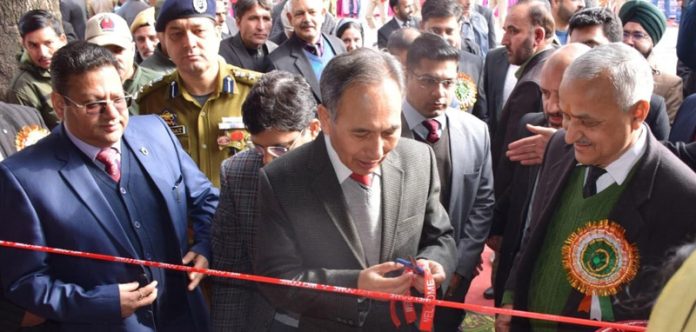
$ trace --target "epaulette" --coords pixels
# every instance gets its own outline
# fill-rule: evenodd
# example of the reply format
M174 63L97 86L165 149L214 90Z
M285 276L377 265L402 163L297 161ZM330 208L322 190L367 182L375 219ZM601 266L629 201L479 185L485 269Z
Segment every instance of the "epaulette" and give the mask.
M241 68L228 64L228 68L230 73L234 76L234 80L239 84L242 84L250 86L254 85L260 78L264 74L258 72Z
M175 74L173 71L171 74L165 75L159 79L146 84L142 86L138 94L137 101L139 102L148 95L153 92L159 90L168 85L175 80Z

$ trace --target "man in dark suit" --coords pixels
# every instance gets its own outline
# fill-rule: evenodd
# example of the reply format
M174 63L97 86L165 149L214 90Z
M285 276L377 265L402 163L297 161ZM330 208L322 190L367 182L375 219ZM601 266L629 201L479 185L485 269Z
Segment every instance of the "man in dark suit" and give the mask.
M647 320L652 303L658 294L650 289L654 282L656 268L662 265L664 253L676 244L684 242L696 235L694 200L696 200L696 179L694 173L659 143L644 124L652 92L651 69L646 60L635 50L623 44L615 43L597 47L575 60L565 72L559 93L566 131L560 131L551 138L540 172L536 194L532 201L530 228L526 243L514 265L503 300L504 305L514 304L515 309L608 321ZM515 319L512 324L514 330L529 330L530 325L565 331L579 328L556 323ZM510 316L498 316L498 327L509 326Z
M551 43L554 33L553 19L547 7L548 3L532 0L530 1L521 1L511 8L505 22L506 29L502 41L508 52L508 63L521 66L516 73L518 81L511 93L504 106L492 140L492 156L495 178L495 192L497 197L501 196L510 185L512 165L505 155L507 145L511 142L521 118L524 114L542 111L542 94L539 85L540 73L545 60L555 51ZM538 16L542 19L532 19Z
M288 18L294 30L291 37L270 54L270 58L273 69L282 70L297 74L305 78L309 84L317 101L321 102L321 96L319 82L323 69L333 57L346 51L342 41L331 35L322 33L321 29L326 11L321 0L289 0Z
M422 293L424 277L402 269L403 265L393 262L398 257L416 257L421 266L432 271L434 284L441 285L455 268L456 249L449 220L439 198L440 187L434 153L427 145L405 138L399 139L401 132L401 100L402 78L401 65L390 55L366 47L335 57L327 67L321 80L323 104L317 109L323 133L315 140L283 156L261 170L259 186L259 214L255 246L254 268L258 274L287 279L402 294L408 293L412 287ZM260 286L272 305L299 319L299 329L317 331L387 331L396 329L391 320L387 303L343 295L268 286Z
M417 27L418 24L413 16L414 12L414 0L389 0L389 5L394 13L393 18L382 26L378 31L378 38L377 45L379 49L383 49L387 47L387 43L392 33L397 30L408 27Z
M517 82L517 78L514 74L520 66L510 64L508 61L508 50L504 47L500 47L490 51L487 55L485 61L483 78L487 104L487 121L491 135L494 136L505 103Z
M490 157L490 141L486 124L472 115L449 107L453 98L460 50L450 45L439 36L426 32L416 39L408 51L405 100L402 107L402 137L414 138L431 146L435 154L441 186L440 201L447 211L453 228L458 249L456 268L449 285L445 299L463 303L471 281L477 273L476 268L480 261L480 256L491 225L494 201L493 192L493 178ZM455 331L460 325L464 315L462 310L438 308L436 315L436 331Z
M511 183L506 192L497 197L492 227L488 243L496 252L496 258L498 262L494 282L494 288L499 291L495 293L496 305L500 305L506 281L516 254L519 250L528 219L528 207L536 182L539 166L513 163ZM515 139L528 137L537 133L562 128L562 114L559 104L558 91L565 69L577 58L589 50L588 46L577 43L572 43L561 48L548 58L543 67L541 73L540 86L542 93L543 112L528 113L523 116L517 130ZM516 155L507 155L512 161L516 161Z
M274 71L263 76L254 86L242 107L242 115L245 126L249 132L253 148L239 153L223 162L221 172L221 189L220 202L213 221L212 230L212 269L252 274L252 246L256 228L254 220L258 213L256 206L259 169L284 154L314 139L320 131L319 121L315 118L316 104L308 84L299 76L281 71ZM249 282L212 277L211 306L211 324L214 331L264 331L268 329L267 324L272 320L274 311L263 297L256 290L256 285ZM250 314L254 310L254 317Z
M461 6L457 1L441 0L434 0L425 2L421 11L422 16L421 27L422 30L436 34L447 40L450 45L457 48L462 48L462 40L460 35L462 10ZM466 90L475 90L475 100L468 98L464 101L456 97L453 107L463 109L473 114L480 119L486 122L486 98L483 86L483 58L472 54L468 52L461 52L458 68L460 78L462 82L466 82Z
M277 45L268 39L272 23L271 18L271 3L266 0L239 0L234 4L235 11L236 23L239 28L239 33L230 38L222 40L220 44L219 54L225 59L227 63L239 67L259 72L265 72L271 67L269 56L270 53L277 48Z
M210 224L218 199L218 193L183 150L164 122L156 117L128 118L128 97L124 94L117 70L118 63L107 49L84 42L74 42L55 53L51 67L53 87L52 100L62 124L53 133L36 144L4 160L0 166L0 190L5 203L0 204L0 212L6 219L0 231L0 238L23 243L179 264L191 264L197 268L207 268L210 255ZM208 329L208 315L202 295L197 286L204 275L116 263L112 263L30 251L5 249L0 252L0 264L13 268L0 270L4 292L8 299L29 311L46 319L46 328L52 330L90 331L99 330L150 331L179 329L197 331ZM187 235L189 222L194 230L191 245Z

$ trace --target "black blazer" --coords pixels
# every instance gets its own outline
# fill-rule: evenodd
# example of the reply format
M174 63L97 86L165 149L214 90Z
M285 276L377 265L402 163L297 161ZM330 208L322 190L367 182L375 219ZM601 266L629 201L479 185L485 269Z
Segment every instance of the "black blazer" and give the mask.
M393 18L382 26L378 31L378 39L377 44L379 49L383 49L387 47L388 40L391 34L395 31L401 28L395 18Z
M286 71L303 76L310 86L316 100L321 103L320 87L319 83L309 61L306 56L303 50L305 42L294 35L278 47L269 55L273 69ZM343 42L335 37L327 34L321 33L325 43L324 48L331 48L336 55L341 54L346 52Z
M659 290L655 289L655 270L659 270L669 250L692 239L696 234L696 209L694 205L696 198L696 177L693 171L680 161L648 132L646 151L636 165L632 178L609 215L609 219L618 223L626 230L625 238L637 247L640 257L638 274L630 283L622 287L612 300L624 303L629 299L647 296L647 300L655 300ZM537 191L532 204L532 216L529 233L512 269L506 288L514 291L514 305L516 309L526 310L528 301L528 292L533 270L553 215L559 204L559 199L577 162L574 156L573 146L564 142L565 131L560 130L550 140L540 172ZM647 305L641 309L634 309L614 304L613 308L615 320L648 320L651 306ZM584 295L574 290L561 315L577 317L577 308ZM527 322L513 317L513 330L525 331ZM578 330L578 327L561 326L559 330Z
M484 88L487 99L486 105L489 130L492 136L494 135L498 124L503 107L503 93L506 76L509 65L508 58L508 53L505 47L500 47L489 51L486 57L483 76Z
M276 44L269 40L262 46L263 52L265 56L263 64L259 67L255 66L253 60L247 51L245 46L244 46L239 33L220 42L219 54L224 58L227 63L242 68L266 73L271 66L269 57L268 56L271 52L277 48Z

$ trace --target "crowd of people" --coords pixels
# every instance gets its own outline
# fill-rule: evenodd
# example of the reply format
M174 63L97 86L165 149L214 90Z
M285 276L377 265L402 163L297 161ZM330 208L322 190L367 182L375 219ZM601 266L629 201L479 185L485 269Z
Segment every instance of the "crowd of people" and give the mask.
M674 21L651 1L518 0L513 3L493 2L494 10L470 0L325 1L321 0L155 0L60 0L61 15L37 8L24 13L18 23L22 47L17 71L0 106L0 240L195 267L187 272L6 248L0 250L0 331L417 331L427 319L428 306L399 305L375 299L206 276L197 269L213 269L343 287L464 302L472 282L482 268L481 254L486 245L496 252L490 295L497 307L609 322L631 322L655 331L696 331L694 279L696 234L696 74L696 2L682 2L675 73L664 70L654 49ZM495 331L592 331L589 327L500 314L495 319ZM458 331L467 312L437 306L432 331Z

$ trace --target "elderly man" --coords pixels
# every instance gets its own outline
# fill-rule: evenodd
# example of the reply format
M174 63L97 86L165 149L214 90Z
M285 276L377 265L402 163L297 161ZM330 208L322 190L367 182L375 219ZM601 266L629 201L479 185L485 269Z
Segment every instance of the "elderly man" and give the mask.
M142 62L153 55L159 42L155 27L154 7L151 7L140 12L135 18L130 27L130 30L138 52L137 57L138 63Z
M440 201L447 211L453 228L458 249L456 270L451 279L445 299L458 302L463 302L480 261L480 256L491 225L494 201L493 192L493 177L490 156L490 140L487 125L471 114L449 107L454 96L460 50L450 45L443 39L431 33L424 33L414 41L409 49L407 59L406 94L402 109L402 137L414 138L431 146L435 154L441 186ZM443 309L439 308L436 317L436 331L456 331L464 316L463 310Z
M234 6L234 11L239 32L232 37L221 41L219 53L225 59L227 63L238 67L261 72L265 72L269 70L271 66L269 56L270 52L276 49L277 45L268 39L272 24L271 15L271 2L264 0L238 0Z
M50 82L51 77L49 70L53 54L67 42L59 19L49 12L44 10L31 10L20 18L18 26L24 51L21 56L19 70L12 79L7 94L8 102L32 107L38 110L49 128L53 128L59 123L51 101L50 96L52 90Z
M651 302L658 295L650 290L654 280L653 270L661 265L664 253L677 243L682 243L696 235L695 217L696 181L692 171L657 141L643 122L647 116L652 89L651 67L640 53L626 45L615 43L597 47L575 60L565 72L559 91L564 129L552 137L539 176L536 194L532 200L531 225L526 243L513 267L502 302L517 309L606 321L647 320ZM513 330L545 329L574 330L578 327L543 321L514 319ZM510 316L498 316L498 327L509 326ZM646 302L635 303L636 298Z
M135 56L135 45L133 41L132 36L125 20L118 15L111 13L101 13L90 18L87 22L85 37L86 41L106 48L112 53L119 63L119 72L123 85L125 93L136 99L142 87L160 77L158 73L149 69L141 67L134 62ZM128 109L133 114L138 114L138 107L136 103Z
M405 70L406 67L406 58L408 53L408 49L415 39L419 37L421 33L417 28L403 28L393 32L390 36L386 47L388 52L395 57L402 65Z
M244 149L245 135L232 135L236 128L244 128L240 120L242 103L259 74L226 64L218 54L220 41L215 25L215 4L214 0L194 1L165 0L156 24L156 30L163 33L163 41L171 59L176 65L176 71L143 90L138 102L141 114L158 114L165 120L186 150L216 187L220 185L220 175L219 171L222 161L240 150Z
M2 239L45 246L179 264L191 264L199 268L207 268L210 255L210 224L218 199L218 193L181 148L163 121L156 117L129 118L127 110L129 98L124 92L117 71L118 63L107 49L85 42L74 42L58 51L51 66L53 90L51 97L63 124L41 141L3 161L0 165L1 194L10 204L0 204L0 212L6 219L0 233ZM202 294L197 287L203 276L197 273L185 274L180 272L123 264L118 264L29 251L3 250L0 254L0 263L13 268L0 271L5 295L13 302L31 312L47 319L47 327L59 330L99 330L150 331L179 329L195 331L208 329L208 318ZM192 242L187 236L189 222L193 224Z
M646 1L632 0L625 3L619 12L619 16L623 24L623 42L637 50L652 63L659 61L652 56L654 45L658 43L662 37L666 29L666 20L664 14L655 5ZM674 121L676 114L684 99L682 79L676 75L660 71L653 65L654 94L662 96L665 100L670 123Z
M255 245L254 269L261 275L399 294L407 293L413 287L422 292L424 279L394 262L396 258L414 256L422 267L431 271L434 283L439 286L454 271L456 254L451 225L439 197L440 188L435 156L427 145L405 138L400 139L401 129L402 72L400 64L390 55L366 47L335 57L326 68L321 80L324 103L317 108L323 132L316 140L297 149L261 169L259 177L259 214ZM383 302L340 295L262 286L262 290L273 306L299 319L299 330L330 331L389 331L395 329L389 314L389 305ZM276 324L285 324L276 315Z
M343 42L334 36L321 32L326 12L322 0L288 0L289 8L287 17L294 30L292 36L274 51L270 55L273 69L282 70L297 74L305 78L311 87L316 100L320 103L321 97L319 82L324 68L333 57L342 53L346 52Z
M223 162L221 173L221 192L220 203L213 222L212 237L213 268L244 273L253 273L252 264L253 241L256 228L254 220L258 213L256 206L259 169L273 160L315 138L320 130L320 123L315 117L316 105L309 86L303 78L283 71L274 71L265 75L255 84L243 105L242 111L245 127L250 131L253 148L235 155ZM254 331L267 330L265 325L272 320L274 312L252 283L213 278L211 297L211 324L214 331Z

